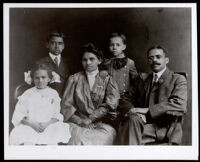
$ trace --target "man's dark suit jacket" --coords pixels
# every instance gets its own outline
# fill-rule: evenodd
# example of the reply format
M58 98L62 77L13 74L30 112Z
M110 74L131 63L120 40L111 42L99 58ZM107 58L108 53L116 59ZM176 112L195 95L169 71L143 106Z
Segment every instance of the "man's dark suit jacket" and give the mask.
M148 118L147 123L154 123L156 127L156 132L157 136L161 136L169 129L173 130L171 135L173 136L171 140L176 143L180 143L180 139L182 135L181 123L179 122L172 126L174 127L170 129L168 124L172 119L170 114L175 114L182 115L186 113L187 99L187 83L186 79L183 75L177 74L167 68L160 78L158 82L155 86L152 86L152 82L153 74L151 73L146 73L139 76L139 78L135 84L137 84L133 88L128 97L124 97L123 104L122 108L126 108L121 112L126 113L131 107L145 108L149 107L149 111L147 115Z
M58 74L59 74L61 82L62 83L52 83L51 82L50 87L54 89L59 93L60 97L62 97L64 91L65 85L70 74L69 68L67 62L67 60L62 57L61 60L59 67L56 66L56 65L50 57L48 56L49 57L45 57L40 59L36 61L36 64L46 64L50 69Z

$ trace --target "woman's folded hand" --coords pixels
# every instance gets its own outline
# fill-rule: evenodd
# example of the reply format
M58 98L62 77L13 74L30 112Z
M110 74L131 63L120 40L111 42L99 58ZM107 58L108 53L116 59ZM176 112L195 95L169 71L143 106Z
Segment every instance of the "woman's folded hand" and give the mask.
M85 127L92 123L92 120L90 119L82 119L82 121L80 125L81 127Z
M96 125L91 123L92 124L87 125L86 128L91 129L97 128L96 127Z

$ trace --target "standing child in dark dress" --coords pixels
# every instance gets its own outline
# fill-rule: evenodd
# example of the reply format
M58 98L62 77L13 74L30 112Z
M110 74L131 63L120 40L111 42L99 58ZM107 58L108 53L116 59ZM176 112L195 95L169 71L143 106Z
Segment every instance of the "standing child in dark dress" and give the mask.
M113 57L107 60L105 60L104 65L107 69L109 73L117 83L119 88L120 94L121 96L128 92L130 85L138 75L135 65L134 61L126 56L124 52L124 51L126 48L126 38L123 34L113 33L109 38L109 50L111 53Z
M126 114L126 108L121 106L122 99L124 98L125 94L128 94L128 92L131 87L132 84L133 86L134 81L138 75L138 73L136 69L134 61L126 56L124 52L126 48L126 38L123 34L113 33L109 38L109 50L113 57L109 59L104 61L103 66L103 68L107 69L109 73L116 82L118 86L120 94L119 106L117 107L118 114L117 116L112 123L114 127L115 127L117 131L122 119L124 119L124 114Z

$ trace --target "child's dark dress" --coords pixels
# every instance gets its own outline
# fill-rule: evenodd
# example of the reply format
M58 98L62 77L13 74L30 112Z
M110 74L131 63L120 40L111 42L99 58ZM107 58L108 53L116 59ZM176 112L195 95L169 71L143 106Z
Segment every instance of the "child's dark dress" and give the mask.
M126 93L129 90L130 86L134 81L134 80L138 75L135 65L134 61L129 58L125 57L123 58L112 58L104 62L104 68L106 68L107 69L109 73L117 83L120 93L120 95L122 95Z

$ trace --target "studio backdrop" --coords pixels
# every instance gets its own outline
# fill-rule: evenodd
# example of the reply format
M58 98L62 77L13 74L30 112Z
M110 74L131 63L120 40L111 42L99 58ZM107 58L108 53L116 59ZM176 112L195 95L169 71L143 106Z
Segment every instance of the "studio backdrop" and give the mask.
M28 70L33 63L40 58L49 55L45 45L46 37L48 33L54 30L60 30L66 35L65 48L62 56L67 58L70 64L69 64L72 74L81 70L81 52L80 47L87 43L92 42L100 46L107 56L106 49L107 45L106 40L109 35L114 32L123 33L127 38L127 44L126 55L135 61L136 67L139 72L146 72L150 70L147 62L146 53L149 47L155 44L162 45L168 50L170 62L169 61L168 67L175 72L186 72L188 75L188 98L187 113L184 118L183 129L183 145L191 145L191 124L192 119L191 112L192 108L191 87L191 8L56 8L10 8L10 24L9 29L10 37L9 51L10 91L10 110L9 118L10 125L9 129L12 129L11 119L15 105L14 98L14 92L16 87L24 81L24 72Z

